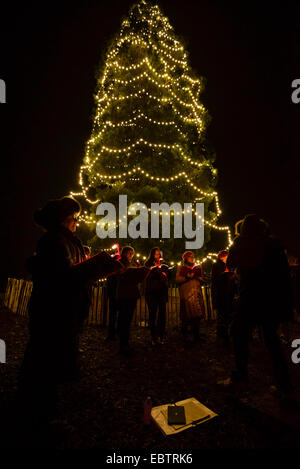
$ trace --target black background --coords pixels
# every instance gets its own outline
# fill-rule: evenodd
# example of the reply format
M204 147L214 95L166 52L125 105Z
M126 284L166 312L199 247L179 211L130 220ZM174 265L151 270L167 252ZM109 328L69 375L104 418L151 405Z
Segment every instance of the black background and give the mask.
M220 221L227 223L233 228L235 222L247 213L255 212L269 221L273 232L281 238L292 254L299 255L299 150L300 106L291 102L291 82L300 76L299 10L294 2L241 2L160 0L159 4L180 37L184 39L193 69L208 80L202 99L212 118L208 136L217 153L216 166L219 172L218 189L223 216ZM1 5L1 45L0 78L6 80L7 104L0 104L1 204L1 281L4 286L7 277L24 277L24 260L32 253L41 233L32 220L33 211L49 199L67 195L70 190L77 190L78 173L84 154L84 146L92 127L93 94L96 86L95 72L111 38L119 31L121 20L133 2L126 0L97 1L87 2L43 2Z

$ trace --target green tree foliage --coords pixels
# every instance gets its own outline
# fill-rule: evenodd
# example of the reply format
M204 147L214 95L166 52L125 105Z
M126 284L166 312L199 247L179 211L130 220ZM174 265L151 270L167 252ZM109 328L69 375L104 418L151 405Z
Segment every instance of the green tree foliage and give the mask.
M112 202L118 207L118 194L127 194L129 204L133 202L145 203L150 209L152 202L180 202L183 208L184 202L205 202L205 246L195 254L199 258L205 254L210 236L211 225L215 226L219 212L217 195L214 189L216 182L216 171L211 164L215 156L207 150L205 131L210 117L198 98L203 89L203 81L194 74L189 65L187 53L176 36L172 27L158 7L143 0L132 7L127 18L123 20L120 33L112 42L107 54L104 66L99 74L95 97L96 107L91 137L87 143L84 163L80 172L80 182L84 204L83 220L89 227L90 237L89 242L96 249L109 247L116 242L134 245L136 251L144 255L155 245L161 246L166 259L178 260L185 249L185 239L117 239L98 239L94 226L100 219L95 213L98 202ZM87 234L85 226L83 233Z

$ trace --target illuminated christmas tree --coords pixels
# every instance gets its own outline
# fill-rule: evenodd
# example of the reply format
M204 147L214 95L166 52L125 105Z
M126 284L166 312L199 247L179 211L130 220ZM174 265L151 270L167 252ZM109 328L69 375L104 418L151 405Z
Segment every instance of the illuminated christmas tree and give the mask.
M82 191L70 193L82 203L83 209L79 230L83 225L90 227L90 242L96 249L107 248L116 243L133 245L140 256L144 257L155 244L160 246L167 260L177 262L185 248L185 239L164 238L152 239L118 239L121 218L111 222L110 229L116 229L116 239L99 239L96 233L96 227L102 220L96 213L96 207L101 202L109 202L118 207L119 194L127 194L128 206L134 202L144 203L149 208L153 202L181 203L182 208L186 202L204 202L205 243L202 249L194 252L198 260L215 255L206 251L212 230L225 230L227 237L227 246L231 243L229 227L217 225L217 219L221 212L215 187L217 170L212 166L213 156L207 150L205 131L209 117L198 96L203 89L203 80L196 77L189 66L187 54L174 32L168 20L158 7L143 0L131 8L128 17L122 23L120 33L111 44L97 83L96 109L91 137L87 143L84 161L80 171L79 182ZM171 235L175 213L170 213ZM193 216L199 216L193 207ZM107 229L108 224L103 222Z

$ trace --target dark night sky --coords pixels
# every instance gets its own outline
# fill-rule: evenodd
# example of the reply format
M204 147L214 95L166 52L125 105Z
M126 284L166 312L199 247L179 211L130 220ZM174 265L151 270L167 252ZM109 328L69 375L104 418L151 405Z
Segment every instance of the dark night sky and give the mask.
M299 14L291 2L237 2L160 0L159 4L180 37L184 39L193 69L208 80L202 100L212 117L208 135L217 152L216 166L219 171L218 191L224 216L221 220L233 226L235 221L247 213L255 212L269 221L273 232L281 238L292 253L300 256L298 211L299 197L299 140L300 106L291 102L291 81L300 76ZM51 198L60 197L75 189L86 140L89 136L92 124L93 94L95 90L95 71L111 37L119 30L122 16L126 15L132 2L127 0L98 1L71 3L60 2L23 4L17 7L8 4L1 20L1 46L0 77L6 81L8 103L0 105L1 131L0 149L2 169L1 283L9 276L24 276L24 261L32 252L41 233L32 222L33 211Z

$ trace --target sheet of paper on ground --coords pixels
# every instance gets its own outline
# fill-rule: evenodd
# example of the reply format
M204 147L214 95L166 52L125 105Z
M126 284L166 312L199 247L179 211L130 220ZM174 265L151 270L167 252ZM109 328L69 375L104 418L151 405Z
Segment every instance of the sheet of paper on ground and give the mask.
M205 406L193 397L181 401L177 402L176 401L176 405L182 405L185 409L186 421L186 425L168 425L168 415L167 410L168 406L173 404L167 404L155 407L151 410L151 415L153 419L165 435L171 435L182 431L214 418L217 414Z

